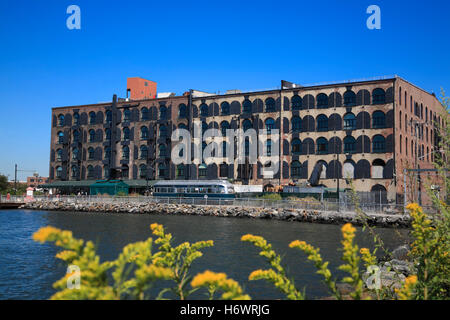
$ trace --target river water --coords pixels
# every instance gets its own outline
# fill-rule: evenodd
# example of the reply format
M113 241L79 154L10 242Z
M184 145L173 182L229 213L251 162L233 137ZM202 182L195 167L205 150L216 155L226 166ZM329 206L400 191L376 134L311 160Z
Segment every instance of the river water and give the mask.
M89 213L18 210L0 210L0 299L47 299L56 292L52 287L52 283L64 276L66 269L60 260L53 257L60 250L51 244L40 244L32 241L32 234L41 227L50 225L58 228L72 231L75 237L94 241L98 246L98 253L103 261L115 259L124 246L129 243L146 239L151 236L150 224L156 222L164 225L167 231L173 234L175 244L187 241L214 240L214 247L203 249L204 256L195 261L191 273L195 274L207 269L217 272L224 272L230 277L238 281L253 299L279 299L284 297L279 292L263 281L247 281L249 274L255 269L265 269L269 267L265 260L258 255L259 251L249 243L240 241L241 236L249 233L265 237L282 256L284 265L298 288L305 288L307 298L314 299L328 295L326 289L312 264L307 261L304 254L288 247L290 242L297 239L321 248L322 257L329 262L331 271L338 276L343 276L342 272L335 270L341 263L340 226L281 221L215 217ZM408 230L400 230L376 228L390 250L405 242ZM372 238L358 227L357 240L360 247L372 247ZM191 298L206 298L203 294L198 293Z

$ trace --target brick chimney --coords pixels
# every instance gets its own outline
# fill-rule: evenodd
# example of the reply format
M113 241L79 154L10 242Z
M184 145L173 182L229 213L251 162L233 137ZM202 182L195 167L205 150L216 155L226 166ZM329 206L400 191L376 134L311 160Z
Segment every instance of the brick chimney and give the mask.
M155 82L138 77L127 78L127 98L134 100L151 99L156 98L157 90L157 83Z

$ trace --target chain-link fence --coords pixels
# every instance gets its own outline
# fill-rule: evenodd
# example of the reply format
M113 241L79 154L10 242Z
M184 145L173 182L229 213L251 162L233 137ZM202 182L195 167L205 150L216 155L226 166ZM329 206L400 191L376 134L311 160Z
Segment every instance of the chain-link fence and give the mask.
M140 204L145 203L154 203L188 205L217 206L227 206L255 208L289 209L306 210L329 211L343 211L350 212L355 211L356 206L352 197L349 193L341 193L339 201L336 199L312 200L311 198L305 199L297 199L275 200L259 198L221 198L163 197L139 196L95 196L91 195L81 196L34 196L33 200L28 199L20 196L10 196L7 200L6 196L0 196L0 202L5 202L24 203L29 201L40 200L62 201L82 203L119 203L124 202ZM405 212L404 206L393 203L388 203L387 192L356 192L359 202L358 206L363 212L374 213L402 214ZM424 209L428 212L433 212L431 207Z

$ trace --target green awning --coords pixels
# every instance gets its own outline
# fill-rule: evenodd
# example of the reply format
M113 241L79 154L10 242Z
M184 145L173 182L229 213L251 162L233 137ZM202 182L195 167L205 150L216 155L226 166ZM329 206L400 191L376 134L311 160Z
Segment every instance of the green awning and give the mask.
M129 186L124 181L120 180L99 180L90 185L90 194L93 195L102 195L106 194L113 195L118 195L116 194L121 193L124 195L128 195L129 190Z
M95 180L84 180L80 181L56 181L46 184L40 185L37 187L42 188L50 189L53 188L80 188L84 187L86 188L90 187L98 181ZM147 180L120 180L132 188L140 188L147 187ZM159 180L148 180L148 186L151 187ZM104 179L99 181L105 181Z

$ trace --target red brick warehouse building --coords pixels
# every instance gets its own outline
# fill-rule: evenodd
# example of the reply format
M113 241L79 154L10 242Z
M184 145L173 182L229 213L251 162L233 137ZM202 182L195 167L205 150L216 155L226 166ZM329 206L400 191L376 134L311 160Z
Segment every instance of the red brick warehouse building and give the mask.
M138 184L146 179L230 179L236 184L253 184L267 187L291 184L306 184L316 173L318 184L335 189L339 179L341 188L348 187L345 178L352 178L357 191L387 191L390 201L404 193L403 168L432 168L433 157L438 151L439 138L436 131L443 125L442 113L446 112L436 97L403 79L397 76L373 80L354 81L301 87L284 81L281 89L249 92L229 91L224 94L211 94L192 90L181 96L161 95L156 92L156 83L140 78L128 78L127 98L107 103L53 108L50 172L50 181L82 181L108 178L112 168L124 178ZM281 134L279 159L280 171L271 178L261 176L261 167L268 165L261 159L255 164L222 163L174 165L170 158L172 146L171 133L177 128L185 128L193 132L193 121L201 121L203 129L215 128L224 132L228 129L279 129ZM212 138L204 143L226 144L228 142Z

